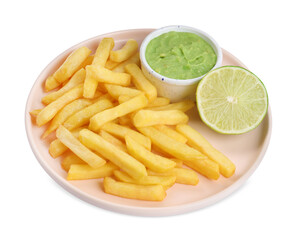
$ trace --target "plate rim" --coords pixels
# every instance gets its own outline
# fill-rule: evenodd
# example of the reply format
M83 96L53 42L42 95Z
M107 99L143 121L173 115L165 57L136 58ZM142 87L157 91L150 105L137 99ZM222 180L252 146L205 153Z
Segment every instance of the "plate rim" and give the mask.
M103 37L107 35L125 33L134 31L135 32L153 31L153 28L144 28L140 29L130 29L111 32L103 34L87 39L76 44L56 56L39 74L31 88L27 98L25 110L25 128L28 141L32 151L39 163L45 171L53 180L70 193L82 200L100 208L120 213L131 215L149 217L170 216L196 211L219 202L227 197L240 188L255 171L260 164L267 150L270 141L272 130L272 117L271 108L269 102L268 111L266 115L268 119L268 128L262 148L253 165L235 182L221 191L213 195L195 202L175 206L155 207L151 207L129 206L115 203L92 196L82 191L78 188L66 182L66 180L57 173L44 162L42 157L34 143L30 130L31 124L32 124L30 116L28 116L30 110L29 105L33 90L40 81L38 81L45 70L49 68L57 59L88 41L89 41ZM237 61L241 66L246 67L241 61L228 51L222 48L222 51Z

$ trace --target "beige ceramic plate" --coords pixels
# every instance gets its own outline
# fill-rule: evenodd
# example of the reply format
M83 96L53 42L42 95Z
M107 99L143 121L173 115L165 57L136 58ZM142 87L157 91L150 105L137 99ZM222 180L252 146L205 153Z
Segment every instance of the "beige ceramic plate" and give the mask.
M101 38L106 37L113 37L116 42L116 47L118 47L128 39L134 37L140 44L145 37L153 29L139 29L137 30L129 30L106 34L85 41L67 50L52 61L42 72L33 86L28 98L25 117L26 127L29 142L34 153L39 162L48 174L58 183L71 193L83 200L102 208L118 212L135 215L148 216L162 216L179 214L196 210L205 207L223 199L241 186L257 168L263 157L267 148L271 134L271 113L270 108L265 118L258 128L248 133L240 135L222 135L211 130L202 123L195 108L189 112L190 120L190 124L200 132L218 149L230 158L235 164L237 169L235 175L228 179L222 177L217 181L212 181L200 176L200 183L196 186L191 186L179 184L175 184L171 189L167 190L167 196L163 202L152 202L133 200L118 197L103 193L102 187L102 180L92 180L70 181L66 180L66 172L60 167L60 158L54 159L49 155L48 150L50 140L43 141L40 138L46 127L39 128L32 123L29 112L42 107L41 98L45 95L43 91L44 81L48 75L52 74L72 50L82 46L86 46L95 50ZM223 49L223 65L234 65L246 67L239 60Z

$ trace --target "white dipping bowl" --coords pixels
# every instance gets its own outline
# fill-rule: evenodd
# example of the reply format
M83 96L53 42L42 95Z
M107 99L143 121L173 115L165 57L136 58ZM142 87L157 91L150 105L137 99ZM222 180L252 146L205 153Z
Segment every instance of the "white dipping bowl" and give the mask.
M157 89L158 95L164 97L169 98L172 102L176 102L188 99L195 100L195 94L198 83L203 78L205 74L196 78L182 80L169 78L158 73L153 70L149 65L146 60L145 54L147 46L151 40L163 34L171 31L182 32L187 32L196 34L202 38L211 45L217 57L216 65L210 70L212 70L221 66L223 57L221 49L215 40L210 36L206 33L200 30L191 27L178 25L173 26L169 26L158 29L150 33L143 41L140 48L140 57L142 70L144 74L152 83Z

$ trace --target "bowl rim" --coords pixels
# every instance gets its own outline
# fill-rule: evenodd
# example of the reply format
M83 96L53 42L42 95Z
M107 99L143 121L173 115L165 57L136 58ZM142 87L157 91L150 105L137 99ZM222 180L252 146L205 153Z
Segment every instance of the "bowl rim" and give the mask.
M191 27L182 25L169 25L171 26L166 26L155 30L150 33L146 37L143 41L140 47L140 60L141 62L149 73L162 82L174 85L178 85L182 86L187 85L192 85L198 83L206 74L206 73L198 77L190 79L176 79L167 77L160 74L152 69L148 63L145 56L146 49L149 42L153 39L161 35L170 31L187 32L194 33L201 37L212 46L217 56L217 60L213 68L208 71L210 71L216 68L221 66L223 58L222 50L218 43L211 36L205 32L196 28Z

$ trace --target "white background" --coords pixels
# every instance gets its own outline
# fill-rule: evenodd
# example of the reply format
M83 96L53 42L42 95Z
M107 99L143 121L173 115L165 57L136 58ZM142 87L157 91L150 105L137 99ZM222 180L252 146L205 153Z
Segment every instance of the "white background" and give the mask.
M167 1L159 0L121 1L115 0L99 1L0 1L0 50L1 72L0 153L1 158L0 173L0 239L160 239L299 239L300 189L299 172L300 168L299 113L300 85L299 70L300 16L297 1L255 1L214 1L210 0L200 1L180 0ZM260 166L243 187L226 199L210 207L191 213L171 217L151 218L128 216L103 210L81 201L58 186L46 173L37 162L28 144L24 124L24 112L26 100L34 81L45 66L61 52L79 42L97 35L118 30L138 28L156 28L174 24L189 25L207 32L215 38L221 46L235 55L251 70L262 79L267 88L273 115L273 132L268 150Z

